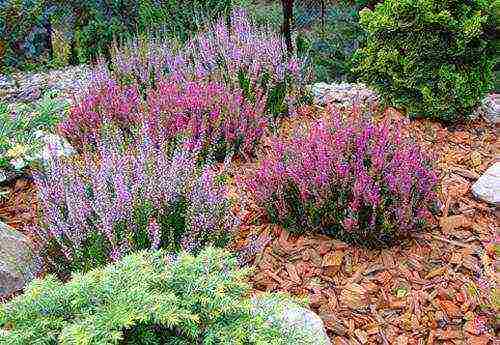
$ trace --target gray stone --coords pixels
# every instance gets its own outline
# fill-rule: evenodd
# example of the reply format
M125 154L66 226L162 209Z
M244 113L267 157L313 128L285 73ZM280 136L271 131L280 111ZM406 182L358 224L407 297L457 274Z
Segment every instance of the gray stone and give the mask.
M378 95L364 84L351 84L347 83L331 84L322 82L311 85L309 88L314 97L314 103L321 106L331 104L343 109L350 108L355 104L362 106L374 106L378 103L379 99Z
M477 115L481 115L489 122L496 125L500 123L500 94L493 93L484 98L476 112Z
M472 187L472 191L475 197L481 200L496 206L500 206L500 162L496 162L490 167L487 170L476 182Z
M43 143L43 147L40 153L35 157L38 159L45 165L49 164L52 159L56 157L68 157L76 153L73 147L69 144L67 140L60 136L59 135L46 132L39 130L33 134Z
M35 278L36 270L37 266L35 256L28 238L0 221L0 297L6 297L21 289L30 281Z
M11 76L0 76L0 102L5 102L9 104L30 103L37 101L44 95L48 93L56 93L58 99L71 99L72 96L80 94L81 90L88 86L90 80L91 70L87 65L80 65L78 66L71 66L64 68L55 70L51 70L39 73L23 72L16 73Z
M310 310L292 301L281 296L265 295L252 298L252 306L254 315L260 315L271 324L282 329L290 344L313 345L332 345L326 333L323 322L319 316Z

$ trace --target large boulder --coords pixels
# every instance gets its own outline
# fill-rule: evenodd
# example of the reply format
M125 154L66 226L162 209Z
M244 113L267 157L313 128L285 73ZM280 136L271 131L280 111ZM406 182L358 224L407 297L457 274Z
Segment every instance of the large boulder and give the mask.
M287 336L288 341L294 344L309 345L332 345L326 333L323 322L317 314L293 301L278 295L264 295L252 298L252 306L254 315L259 315L272 324L283 330Z
M35 278L36 270L37 266L35 256L33 252L28 238L0 221L0 297L5 297L10 295L17 291L21 290L28 282Z
M496 206L500 206L500 162L496 162L490 167L487 170L476 182L472 187L472 191L475 197L481 200Z

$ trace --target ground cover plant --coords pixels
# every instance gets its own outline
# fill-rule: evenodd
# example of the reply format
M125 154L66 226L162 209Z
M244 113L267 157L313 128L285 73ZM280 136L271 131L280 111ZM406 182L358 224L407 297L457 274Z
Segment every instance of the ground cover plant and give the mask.
M113 265L93 270L86 274L77 274L67 283L62 283L52 276L31 283L24 294L0 307L0 326L6 327L0 333L0 343L5 345L42 343L47 344L197 344L290 344L299 342L303 344L317 344L311 335L289 334L259 314L255 315L249 295L250 287L247 281L251 270L237 268L236 258L221 250L206 248L196 258L185 253L176 258L168 257L162 252L142 252L128 256ZM278 315L269 310L269 316Z
M35 176L42 212L39 226L32 228L32 237L36 240L48 270L65 277L72 271L86 270L118 259L131 251L150 248L163 248L173 251L183 250L196 251L206 244L223 246L230 238L236 224L222 182L218 181L217 173L210 167L198 168L195 155L189 150L175 149L155 144L145 132L140 142L129 144L117 137L108 137L106 141L101 141L97 154L90 153L77 160L71 162L61 158L52 160L48 170Z
M356 52L354 68L361 78L376 89L389 104L406 109L410 116L421 116L435 118L450 122L469 118L476 107L488 91L492 89L494 60L493 38L494 34L493 1L474 1L390 0L378 5L372 10L365 9L361 13L361 24L368 34L367 45Z
M324 118L312 124L309 131L297 134L290 139L276 137L269 154L260 161L256 170L242 182L259 205L264 205L271 222L280 224L293 233L321 232L333 235L342 240L375 245L386 243L419 229L430 214L436 200L434 191L437 181L437 176L431 165L430 157L412 140L401 133L401 124L385 122L377 123L354 110L346 116L331 107Z
M47 94L44 98L37 103L32 105L21 105L13 109L4 103L0 103L0 170L22 172L25 168L37 166L41 163L43 147L44 144L42 138L45 133L52 132L60 121L64 118L69 105L65 102L53 99L51 94Z

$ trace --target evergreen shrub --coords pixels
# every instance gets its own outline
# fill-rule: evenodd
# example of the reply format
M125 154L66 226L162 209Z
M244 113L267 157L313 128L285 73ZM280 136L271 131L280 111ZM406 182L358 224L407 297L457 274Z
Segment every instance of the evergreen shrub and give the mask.
M495 29L493 5L494 1L486 0L457 1L452 0L386 0L372 9L363 9L360 21L368 36L366 46L359 49L354 56L354 70L363 80L376 89L388 104L406 109L410 116L420 116L440 119L447 122L455 121L469 118L486 93L493 88L493 74L495 51L493 46Z
M250 270L238 268L236 260L227 252L207 247L196 257L186 254L176 257L168 256L161 252L141 252L127 256L115 264L93 270L85 274L77 273L68 283L62 283L52 276L32 282L23 294L0 306L0 345L58 344L65 345L87 344L92 345L152 345L175 344L182 345L205 344L231 345L236 344L259 345L318 344L315 338L289 334L268 320L266 316L274 314L270 311L263 316L253 312L248 281Z

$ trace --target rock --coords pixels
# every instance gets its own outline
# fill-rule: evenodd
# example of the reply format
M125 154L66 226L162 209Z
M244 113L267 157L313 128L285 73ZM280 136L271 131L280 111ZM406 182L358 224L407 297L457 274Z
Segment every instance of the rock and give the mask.
M330 103L341 108L351 108L353 104L357 104L370 107L377 104L379 99L378 95L364 84L351 84L347 83L335 84L329 84L323 82L311 85L310 90L314 97L314 102L319 105L323 106Z
M260 315L271 324L277 326L283 330L287 336L291 344L312 345L332 345L326 333L323 322L318 315L306 308L301 306L293 301L284 299L283 297L267 295L252 298L252 312L256 315Z
M476 112L477 114L481 114L486 120L495 125L500 123L500 95L495 93L496 94L491 94L484 98Z
M36 260L31 248L30 243L28 238L0 221L0 297L5 297L10 295L17 291L21 290L28 282L35 278L36 268Z
M477 198L488 203L492 204L496 206L500 206L500 162L496 162L473 184L472 189L473 195Z
M40 159L43 164L47 164L49 162L55 157L68 157L72 155L76 152L72 146L65 139L58 135L41 131L34 132L34 135L43 142L43 147L37 158Z
M5 102L15 107L17 104L34 102L40 99L44 94L51 93L56 93L60 99L68 99L77 94L89 84L91 71L90 68L84 65L78 66L70 66L65 68L38 73L22 72L13 74L12 76L0 76L0 102Z

